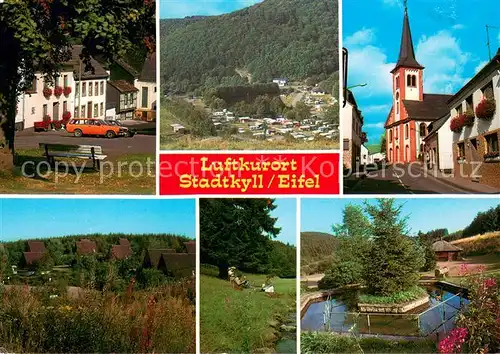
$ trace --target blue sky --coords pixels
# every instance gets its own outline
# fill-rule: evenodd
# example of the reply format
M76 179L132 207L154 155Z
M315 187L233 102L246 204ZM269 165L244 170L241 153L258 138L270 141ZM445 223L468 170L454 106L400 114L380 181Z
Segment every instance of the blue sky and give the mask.
M255 4L263 0L159 0L160 4L160 18L183 18L187 16L201 16L218 15L235 11Z
M424 232L441 228L447 228L450 233L462 229L471 222L478 212L485 211L494 206L500 204L498 198L494 199L490 199L436 198L424 198L412 199L398 198L397 203L404 203L403 211L403 215L410 216L409 223L411 235L417 234L419 230ZM301 231L313 231L331 233L331 225L342 222L342 212L345 206L350 203L354 204L363 205L364 200L368 200L371 204L377 201L373 199L302 199L301 204Z
M409 17L417 60L424 66L424 93L455 93L466 82L472 78L489 59L486 44L486 25L500 27L500 0L408 0ZM391 107L392 91L390 70L394 68L398 56L402 30L403 12L402 0L343 0L343 46L350 50L349 86L366 83L366 87L352 88L365 120L364 131L368 132L369 144L378 143L383 132L383 125ZM500 30L491 28L490 36L493 55L500 46Z
M289 198L277 198L274 204L278 207L272 211L271 215L278 218L276 226L281 228L281 232L275 240L278 240L284 243L288 243L296 246L297 228L296 224L297 220L297 204L295 198L287 199Z
M195 204L195 199L175 199L169 200L137 199L0 199L0 241L8 241L22 239L39 238L77 234L100 233L168 233L186 236L192 238L196 237Z

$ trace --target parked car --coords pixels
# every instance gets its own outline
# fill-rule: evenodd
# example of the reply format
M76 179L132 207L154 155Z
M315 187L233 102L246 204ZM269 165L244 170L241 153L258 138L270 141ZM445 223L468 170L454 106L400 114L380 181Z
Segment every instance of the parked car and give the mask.
M111 119L106 119L105 122L110 125L115 126L121 127L125 132L125 136L129 137L133 137L137 132L135 129L126 127L124 126L123 125L120 121Z
M66 132L73 133L75 137L80 137L84 135L103 136L110 138L114 138L120 135L125 135L125 130L118 126L109 125L105 121L101 119L89 118L75 118L70 120L66 126Z

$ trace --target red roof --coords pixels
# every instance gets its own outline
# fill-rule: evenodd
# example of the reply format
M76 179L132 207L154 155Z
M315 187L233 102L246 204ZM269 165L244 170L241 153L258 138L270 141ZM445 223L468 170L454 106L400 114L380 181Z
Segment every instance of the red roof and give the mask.
M160 266L165 266L167 271L172 273L177 276L190 276L195 268L195 254L179 253L171 253L167 254L163 253L160 262Z
M164 252L165 254L172 253L176 253L176 249L148 249L146 254L145 256L144 263L146 267L150 267L157 268L160 261L161 256Z
M87 239L83 239L77 242L76 241L77 249L77 253L81 255L82 254L91 254L96 252L97 251L97 247L96 242Z
M29 252L44 253L46 250L45 246L43 241L35 241L32 240L28 241Z
M112 248L112 254L113 258L121 260L125 259L131 256L132 255L132 251L130 247L125 245L113 245Z
M35 263L41 260L44 254L44 252L24 252L24 257L27 265L30 265Z
M119 244L123 246L127 246L130 247L131 245L128 239L124 238L120 238L119 243Z
M187 241L189 242L184 242L184 246L185 245L187 249L187 253L190 254L195 254L196 252L196 242L194 241Z

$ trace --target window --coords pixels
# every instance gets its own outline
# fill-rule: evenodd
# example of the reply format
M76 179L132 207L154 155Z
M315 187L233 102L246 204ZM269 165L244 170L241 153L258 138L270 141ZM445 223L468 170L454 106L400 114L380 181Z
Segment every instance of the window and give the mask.
M498 152L499 150L499 144L498 135L497 133L493 133L485 136L487 148L487 153Z
M407 77L407 86L410 87L416 87L416 75L412 75L408 74Z
M94 117L98 117L99 111L98 113L99 106L98 104L94 104Z
M36 76L35 76L32 82L31 88L28 90L31 92L35 92L36 94L37 90L37 80Z
M128 106L128 100L129 96L126 92L124 95L124 105L127 106Z
M393 143L392 142L393 138L393 133L391 128L389 131L389 142Z
M157 91L157 87L155 85L154 90L155 94Z
M141 107L144 108L148 108L148 88L146 87L142 87L142 98Z
M64 75L64 87L69 87L68 76L69 75Z
M343 149L344 151L348 151L349 149L349 139L344 139L343 142Z
M34 106L31 108L31 113L33 116L36 112L36 110Z
M55 77L55 84L54 82L55 87L58 87L59 85L59 76Z
M66 112L68 107L67 106L67 101L64 101L63 104L63 113Z
M473 95L469 95L471 96L467 97L466 102L466 109L469 110L474 110L473 99Z
M75 107L74 110L74 117L79 117L79 111L78 107Z
M84 83L86 82L82 83L82 94L81 94L84 98L86 95L86 83Z
M397 114L401 113L399 112L400 108L399 107L399 92L397 92L396 95L396 114Z
M44 104L43 107L43 117L45 117L48 113L48 111L47 104Z
M470 142L472 146L473 146L476 151L477 151L478 146L477 145L477 139L475 138L473 139L471 139Z
M409 127L408 122L405 126L405 139L408 139L409 135Z
M484 98L494 98L493 89L493 83L491 80L488 84L481 89L482 93Z
M96 96L100 95L99 94L99 89L98 82L95 82L94 87L94 91Z
M101 101L100 106L100 116L104 116L104 105Z
M75 84L75 95L78 96L79 96L79 92L80 84L81 83L77 82Z
M420 123L420 135L421 137L425 137L427 134L427 127L425 123Z
M460 105L456 107L457 115L462 115L463 113L463 108L461 103Z
M88 94L89 96L93 96L93 86L91 82L90 82L88 86Z
M81 117L85 117L86 110L85 105L82 105L81 108Z
M101 81L100 84L100 94L103 95L104 95L104 81Z
M463 142L457 144L458 148L458 157L465 157L465 143Z
M395 79L395 85L396 89L399 89L400 87L400 78L398 75Z
M399 130L399 126L395 128L395 139L398 140Z
M411 86L411 75L408 74L407 77L407 86Z

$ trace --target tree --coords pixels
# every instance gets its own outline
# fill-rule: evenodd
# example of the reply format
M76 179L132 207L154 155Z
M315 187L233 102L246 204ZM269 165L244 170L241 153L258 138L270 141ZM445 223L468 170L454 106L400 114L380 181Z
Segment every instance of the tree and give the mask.
M337 103L335 106L330 107L325 111L324 118L328 123L335 124L339 125L339 111Z
M378 205L366 204L366 211L371 219L371 231L373 239L373 245L369 253L369 264L365 267L363 277L369 294L386 296L397 292L406 290L417 284L419 277L418 272L424 264L423 254L415 242L408 237L407 218L401 216L402 205L396 205L395 199L378 199Z
M13 168L14 140L15 132L14 128L18 96L30 86L38 70L48 82L53 82L58 75L64 63L71 59L71 45L80 42L84 48L80 56L87 71L93 70L89 57L100 57L106 60L123 57L134 43L142 42L151 52L155 50L155 1L151 0L28 0L24 1L6 0L0 7L0 42L3 48L9 48L9 55L3 55L0 70L0 171Z
M386 153L386 146L387 148L386 139L386 132L384 131L385 132L381 135L380 144L380 152L382 153Z
M299 121L302 121L306 119L310 118L311 114L310 110L311 108L307 105L301 101L298 101L294 109L296 113L296 116Z
M236 266L243 270L255 272L265 272L269 262L269 254L272 249L270 240L279 234L280 228L275 227L276 219L269 214L275 209L274 200L262 199L200 199L200 252L201 262L218 266L220 278L227 278L227 270L229 266Z

